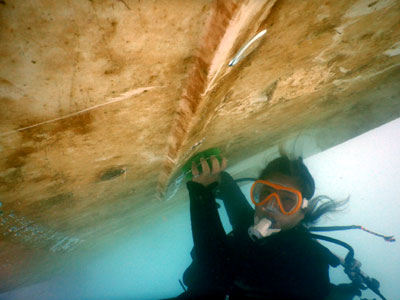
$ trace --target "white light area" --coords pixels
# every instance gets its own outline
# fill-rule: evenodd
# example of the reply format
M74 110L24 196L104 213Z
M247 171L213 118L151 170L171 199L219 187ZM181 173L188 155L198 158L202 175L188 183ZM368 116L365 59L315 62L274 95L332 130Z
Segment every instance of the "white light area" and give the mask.
M386 235L394 235L397 241L392 243L360 230L354 230L323 234L338 238L352 245L355 251L355 258L362 262L361 270L368 275L377 279L381 285L380 291L388 299L397 299L400 291L397 283L400 272L400 218L400 118L307 159L305 161L316 182L316 194L325 194L333 198L342 199L350 195L350 199L348 207L344 212L338 213L323 221L318 225L361 225L370 230ZM331 279L335 281L347 278L340 267L331 273ZM380 298L369 291L362 295L367 298L372 297ZM322 243L334 249L329 243Z
M58 277L46 282L0 295L1 300L21 299L39 300L105 300L134 299L157 299L176 296L183 291L178 281L191 261L190 252L192 245L189 210L188 203L166 220L161 220L153 226L143 229L124 242L114 247L111 251L84 264L79 272ZM391 122L348 141L306 159L305 161L316 182L316 195L325 194L336 199L342 199L351 196L348 208L344 211L325 218L319 225L361 225L373 231L387 235L393 235L400 240L400 119ZM352 230L332 233L319 233L341 239L354 247L356 259L362 262L362 270L368 275L380 281L382 294L388 299L396 299L399 293L398 280L400 273L400 242L389 243L380 238L359 230ZM340 267L331 270L332 283L341 283L349 281ZM324 242L334 253L344 256L347 252L340 247ZM371 292L364 292L363 297L380 299ZM250 184L242 187L243 192L248 196ZM229 231L226 215L222 212L225 227Z

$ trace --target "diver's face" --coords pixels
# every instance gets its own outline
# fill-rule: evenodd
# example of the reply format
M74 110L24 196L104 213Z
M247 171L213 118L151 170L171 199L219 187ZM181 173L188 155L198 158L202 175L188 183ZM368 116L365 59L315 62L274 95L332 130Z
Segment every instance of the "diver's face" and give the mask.
M301 208L296 212L290 215L284 215L280 210L277 201L273 199L260 206L255 206L255 223L262 218L266 218L272 221L272 225L271 228L276 229L280 229L283 231L288 230L298 225L304 217L304 212ZM274 183L300 190L300 185L296 179L296 178L277 173L276 173L262 179L270 181Z

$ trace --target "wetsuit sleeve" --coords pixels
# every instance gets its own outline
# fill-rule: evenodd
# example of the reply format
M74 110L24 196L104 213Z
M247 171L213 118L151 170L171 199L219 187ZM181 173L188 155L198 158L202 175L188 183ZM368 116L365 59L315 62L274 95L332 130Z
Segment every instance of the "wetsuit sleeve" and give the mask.
M221 174L221 182L219 186L219 192L221 197L224 202L225 207L231 224L234 232L247 233L248 227L253 224L254 211L248 202L237 183L233 179L226 171Z
M217 274L226 273L229 264L230 254L227 237L220 219L214 195L212 193L210 188L207 188L200 184L192 181L187 182L190 199L190 212L192 232L196 259L205 269L211 270Z

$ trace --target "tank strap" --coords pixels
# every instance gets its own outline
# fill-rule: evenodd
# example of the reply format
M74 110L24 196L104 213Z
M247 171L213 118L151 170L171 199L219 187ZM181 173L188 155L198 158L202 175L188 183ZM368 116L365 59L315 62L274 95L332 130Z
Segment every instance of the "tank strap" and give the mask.
M396 241L394 237L395 236L387 236L371 231L360 225L351 225L347 226L329 226L313 227L309 227L308 230L311 231L317 232L318 231L339 231L344 230L359 229L379 237L382 237L385 241L390 242L394 242Z

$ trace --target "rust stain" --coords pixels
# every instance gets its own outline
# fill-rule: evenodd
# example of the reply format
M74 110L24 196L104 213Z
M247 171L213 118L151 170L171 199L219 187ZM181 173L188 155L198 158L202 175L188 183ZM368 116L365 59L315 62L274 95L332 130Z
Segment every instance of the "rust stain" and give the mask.
M0 177L0 190L5 191L10 191L15 190L13 189L24 181L24 178L21 167L16 167L18 168L10 168L1 176Z
M31 154L35 152L35 149L32 147L21 147L6 158L5 164L5 168L17 168L21 167L25 164L27 157Z
M71 131L78 135L84 135L90 133L93 129L92 123L94 122L94 118L90 112L81 113L58 118L53 120L43 121L40 119L31 117L28 123L21 123L20 128L16 130L0 134L0 135L7 135L18 132L22 138L25 143L31 141L38 143L53 138L58 134L62 134L67 131ZM42 147L39 143L38 147Z
M40 209L41 211L46 210L52 210L53 208L62 209L68 208L73 206L73 194L72 192L68 192L66 193L62 193L43 200L33 202L33 203L29 204L28 208L32 210L32 211Z
M91 112L86 112L75 116L73 116L67 119L63 119L58 122L57 121L57 125L52 131L53 135L54 134L68 130L72 130L74 133L78 134L82 134L82 135L90 133L93 129L93 127L91 126L94 121L94 118Z

